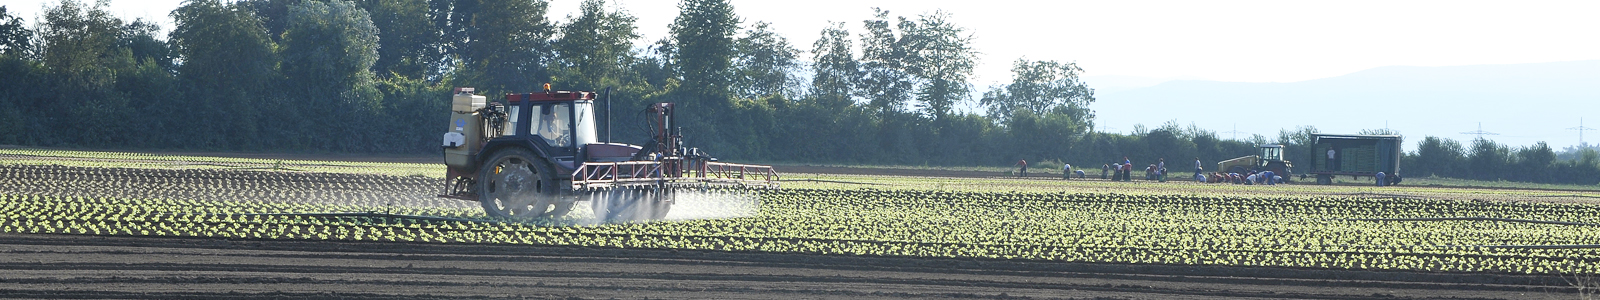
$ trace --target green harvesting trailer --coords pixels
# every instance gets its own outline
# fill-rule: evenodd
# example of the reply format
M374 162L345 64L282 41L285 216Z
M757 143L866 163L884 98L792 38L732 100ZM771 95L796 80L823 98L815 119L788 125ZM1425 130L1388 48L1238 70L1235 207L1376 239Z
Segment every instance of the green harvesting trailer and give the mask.
M1330 184L1335 176L1349 176L1353 178L1372 177L1376 180L1377 173L1382 172L1385 176L1384 184L1391 185L1400 183L1399 173L1401 153L1402 137L1397 135L1362 135L1314 134L1311 149L1312 159L1310 169L1306 174L1316 176L1318 184Z

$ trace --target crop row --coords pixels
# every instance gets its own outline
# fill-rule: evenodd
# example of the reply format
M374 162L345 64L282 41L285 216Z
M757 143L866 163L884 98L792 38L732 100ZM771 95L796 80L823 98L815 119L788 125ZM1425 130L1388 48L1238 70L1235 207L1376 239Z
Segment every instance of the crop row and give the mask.
M50 165L0 164L0 194L41 195L64 197L107 197L111 198L316 203L368 206L411 206L477 208L477 203L435 197L443 186L441 179L411 176L402 177L357 174L282 172L204 169L171 170L165 169L105 168Z
M569 227L571 219L542 224L497 222L470 208L413 206L381 207L360 204L83 197L36 195L0 195L0 232L215 237L229 238L521 244L934 257L967 257L1089 262L1298 267L1312 268L1537 273L1600 273L1600 251L1593 249L1544 249L1528 246L1600 245L1600 229L1593 226L1474 221L1401 222L1352 219L1474 216L1595 223L1598 210L1591 206L1568 204L1483 202L1445 200L1272 197L1265 198L1061 193L994 193L852 189L788 189L764 193L760 211L755 217ZM476 220L429 220L313 215L317 213L386 210L399 214L463 217Z
M267 170L399 176L424 176L441 179L444 175L442 164L422 163L362 162L293 159L274 159L176 155L121 152L11 148L0 148L0 160L13 164L45 165L62 164L85 167L165 169L224 169Z

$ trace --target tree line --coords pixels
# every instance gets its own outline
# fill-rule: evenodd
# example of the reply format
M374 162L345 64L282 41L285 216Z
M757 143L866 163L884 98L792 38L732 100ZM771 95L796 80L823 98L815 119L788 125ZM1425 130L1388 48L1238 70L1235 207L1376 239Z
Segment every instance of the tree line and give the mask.
M1079 77L1085 71L1073 62L1013 60L1011 82L979 89L969 82L979 58L971 30L957 25L946 11L901 16L875 7L867 20L831 23L805 51L761 22L743 20L726 0L683 0L666 37L642 44L634 15L603 0L585 0L578 13L558 20L549 18L544 0L188 0L170 14L175 23L168 34L147 20L120 20L107 12L107 3L63 0L46 9L32 27L0 9L0 144L93 148L370 153L438 153L438 138L447 128L449 94L452 87L470 86L493 99L504 93L536 92L547 82L561 90L611 90L598 117L610 120L615 141L640 144L648 140L640 109L650 102L677 102L686 142L725 159L818 163L939 165L1009 165L1021 159L1094 166L1127 157L1138 162L1203 160L1207 163L1253 153L1254 145L1271 142L1294 144L1315 128L1286 129L1275 142L1260 136L1240 140L1218 138L1215 132L1169 123L1127 134L1094 132L1094 90ZM1407 161L1440 176L1467 176L1456 169L1429 169L1440 151L1419 151ZM1521 166L1521 151L1506 150L1505 166ZM1553 175L1504 179L1533 180L1570 177Z

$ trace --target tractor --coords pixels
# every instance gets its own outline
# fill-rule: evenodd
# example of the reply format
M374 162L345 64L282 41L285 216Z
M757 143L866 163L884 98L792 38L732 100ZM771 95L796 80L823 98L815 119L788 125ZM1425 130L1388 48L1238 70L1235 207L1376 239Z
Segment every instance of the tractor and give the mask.
M1283 159L1283 145L1260 145L1258 148L1259 151L1257 155L1244 156L1219 162L1218 167L1219 172L1245 174L1251 171L1271 171L1285 179L1289 179L1292 171L1292 162Z
M654 103L645 109L652 140L641 145L615 143L599 141L594 114L596 93L587 91L553 91L547 83L543 92L506 94L503 102L489 102L470 87L455 88L453 96L449 131L443 135L444 158L447 168L446 185L440 197L479 202L488 216L520 221L561 218L571 212L578 202L588 201L596 219L605 222L625 222L663 219L681 194L701 195L707 192L738 195L779 188L779 175L771 166L723 163L695 148L684 147L681 130L676 123L673 103Z

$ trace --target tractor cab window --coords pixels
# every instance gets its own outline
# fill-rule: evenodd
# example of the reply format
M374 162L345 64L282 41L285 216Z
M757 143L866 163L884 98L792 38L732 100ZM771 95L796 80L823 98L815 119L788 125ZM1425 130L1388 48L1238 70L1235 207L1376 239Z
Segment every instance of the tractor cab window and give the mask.
M1282 147L1264 147L1260 149L1262 152L1260 156L1264 160L1282 160Z
M579 101L574 104L575 136L577 145L582 145L598 143L598 137L596 131L595 120L593 110L593 102L589 101Z
M516 105L507 106L506 123L502 130L502 136L512 136L517 134L515 131L519 122L521 107Z
M536 106L537 112L533 117L534 134L538 135L552 147L565 148L573 146L572 123L572 108L570 103L561 103L559 104L549 104Z

